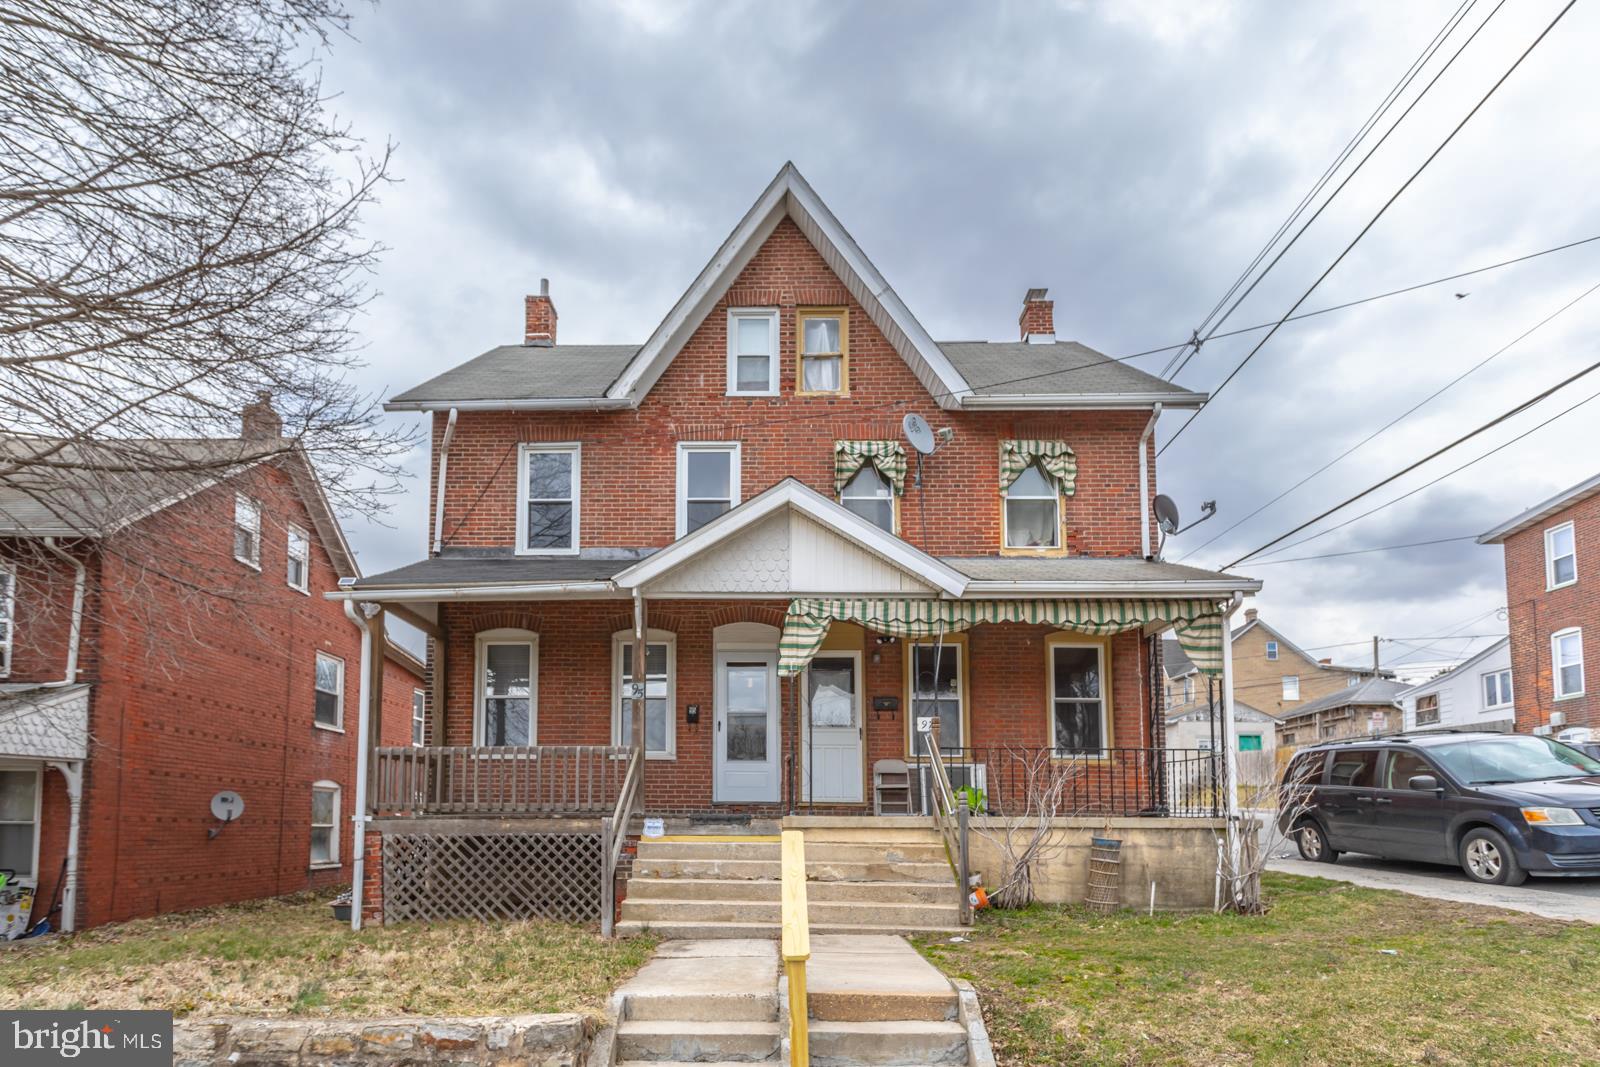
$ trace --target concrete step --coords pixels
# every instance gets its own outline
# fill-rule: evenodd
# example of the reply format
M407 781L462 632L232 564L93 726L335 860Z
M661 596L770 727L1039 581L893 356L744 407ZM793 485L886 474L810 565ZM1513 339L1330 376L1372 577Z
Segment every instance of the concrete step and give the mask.
M622 904L621 919L652 923L673 923L756 922L776 924L781 921L781 903L776 900L673 898L638 899L630 896ZM929 927L958 925L959 909L952 899L948 904L847 901L812 901L807 904L811 928L839 924L869 924L896 927Z
M784 829L800 829L804 834L808 847L814 843L838 842L849 843L922 843L937 842L939 838L938 830L928 816L898 817L894 816L826 817L792 816L784 818Z
M617 936L633 936L648 933L666 940L692 939L705 940L748 938L777 940L781 934L778 922L742 921L698 922L692 921L641 921L634 919L624 919L616 925ZM956 936L969 934L970 930L955 923L925 926L894 925L879 923L819 923L813 920L810 927L811 935L844 934L900 935L918 934Z
M942 840L935 839L904 842L866 840L845 842L807 842L806 855L807 863L904 861L921 862L946 861ZM763 841L693 840L641 840L637 856L641 860L672 859L725 860L778 860L780 852L779 844Z
M732 899L780 901L782 884L780 880L632 877L627 882L627 900L682 899ZM884 901L947 904L954 898L954 881L948 877L939 881L823 881L807 882L807 894L809 902L830 901Z
M778 859L683 858L642 855L634 861L633 872L635 876L655 878L779 880L782 876ZM934 862L892 861L881 858L870 862L808 861L807 872L809 881L912 881L950 884L954 881L950 866L941 854Z
M813 1019L842 1022L889 1021L954 1021L958 1016L958 995L949 980L900 937L862 936L842 937L820 934L811 938L811 956L807 968L810 1013Z
M732 1021L630 1020L617 1024L616 1047L618 1058L625 1060L684 1062L756 1062L775 1059L779 1052L780 1028L776 1021Z
M810 1039L811 1067L854 1067L858 1065L904 1065L967 1064L968 1057L965 1027L954 1021L849 1021L811 1020Z

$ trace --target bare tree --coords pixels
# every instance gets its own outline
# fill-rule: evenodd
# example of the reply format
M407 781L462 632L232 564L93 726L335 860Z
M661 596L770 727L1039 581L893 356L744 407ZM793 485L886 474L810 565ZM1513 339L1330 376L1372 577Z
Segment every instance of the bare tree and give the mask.
M1314 775L1311 761L1292 762L1287 772L1281 773L1273 753L1258 751L1238 753L1238 792L1243 821L1240 829L1239 861L1235 870L1223 835L1218 835L1218 881L1227 890L1219 893L1218 909L1257 915L1267 909L1261 886L1261 877L1270 858L1287 842L1293 840L1311 797Z
M1076 759L1061 760L1051 749L1007 749L999 755L1006 766L1007 801L970 824L970 829L992 843L1000 854L1003 869L996 888L988 894L993 905L1003 908L1024 908L1035 900L1034 877L1039 867L1066 850L1073 842L1074 834L1057 825L1057 820L1080 813L1069 809L1069 798L1080 794L1073 784L1084 776L1084 764ZM1076 836L1087 836L1087 829Z

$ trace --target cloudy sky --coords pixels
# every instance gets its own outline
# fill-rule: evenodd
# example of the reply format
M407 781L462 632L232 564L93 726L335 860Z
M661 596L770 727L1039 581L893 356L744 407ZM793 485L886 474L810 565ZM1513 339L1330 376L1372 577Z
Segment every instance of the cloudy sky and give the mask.
M1235 3L869 4L391 2L357 9L355 39L338 42L324 69L340 113L371 141L396 143L398 183L367 218L367 232L389 246L364 323L370 388L392 394L494 345L520 339L522 295L549 276L565 342L639 342L648 334L781 164L792 158L935 337L1011 339L1024 289L1049 286L1059 333L1116 357L1185 339L1463 2ZM1600 281L1600 241L1517 266L1285 326L1159 461L1159 484L1192 518L1212 498L1220 515L1168 544L1167 558L1220 567L1599 357L1600 294L1582 301L1347 458L1234 529L1226 529ZM1600 128L1592 113L1600 6L1575 6L1303 306L1312 310L1600 234ZM1384 657L1405 667L1454 661L1487 641L1417 639L1504 632L1501 551L1461 540L1422 548L1236 569L1268 580L1257 606L1295 641L1341 659L1360 659L1373 633L1394 637ZM1555 16L1566 0L1468 1L1464 21L1341 173L1341 178L1482 21L1489 24L1223 328L1272 322L1286 311ZM1287 558L1475 534L1596 471L1598 400L1405 500L1285 553ZM409 491L381 525L352 520L349 528L369 574L423 554L426 454L417 452ZM1600 372L1308 532L1401 496L1600 391ZM1182 385L1213 390L1262 333L1211 340L1179 375ZM1160 438L1170 440L1187 416L1166 416ZM1134 363L1159 374L1167 354Z

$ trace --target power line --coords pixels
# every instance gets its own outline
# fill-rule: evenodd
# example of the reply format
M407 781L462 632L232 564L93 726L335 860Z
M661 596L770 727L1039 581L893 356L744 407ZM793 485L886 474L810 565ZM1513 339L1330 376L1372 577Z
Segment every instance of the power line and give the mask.
M1384 203L1367 223L1284 315L1211 393L1210 400L1182 425L1158 452L1158 456L1170 447L1231 382L1276 333L1281 326L1332 272L1377 223L1387 211L1441 153L1551 31L1577 1L1569 0L1562 9L1413 173Z
M1405 549L1469 540L1474 540L1476 535L1469 534L1460 536L1404 544L1345 551L1290 558L1283 558L1257 562L1254 566L1263 566L1334 558Z
M1327 462L1203 543L1180 557L1178 563L1197 553L1282 499L1411 415L1487 364L1506 352L1599 289L1599 282L1528 329L1421 400Z

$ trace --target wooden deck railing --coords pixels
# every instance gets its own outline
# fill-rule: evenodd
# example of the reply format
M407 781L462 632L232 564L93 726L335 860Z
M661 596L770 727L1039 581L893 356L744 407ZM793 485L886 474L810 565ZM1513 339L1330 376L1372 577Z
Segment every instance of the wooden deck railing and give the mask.
M626 781L633 770L632 749L624 746L454 746L414 747L378 747L371 773L370 804L375 817L417 817L447 815L611 815L624 794Z

